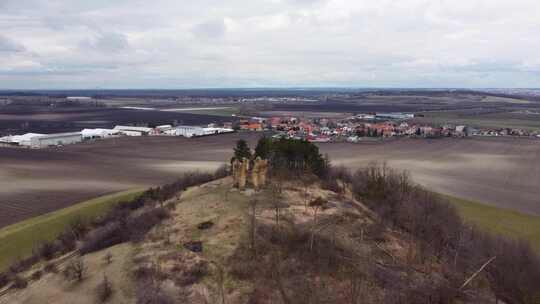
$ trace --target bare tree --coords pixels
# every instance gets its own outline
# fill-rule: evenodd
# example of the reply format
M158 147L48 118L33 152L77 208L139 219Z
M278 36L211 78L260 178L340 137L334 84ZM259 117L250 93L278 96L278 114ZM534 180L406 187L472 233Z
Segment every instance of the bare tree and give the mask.
M252 253L252 257L256 257L256 237L257 215L257 207L258 201L255 199L253 199L249 201L249 211L248 215L249 221L248 225L249 233L249 243L250 249Z
M287 207L289 206L281 201L282 197L279 183L272 183L270 189L271 193L270 196L270 200L271 206L274 211L274 215L276 226L279 230L280 225L281 213L282 209Z
M84 278L84 274L86 271L86 267L82 258L81 257L77 257L77 258L72 259L64 269L63 273L65 278L68 280L75 280L81 282Z
M305 168L300 177L300 180L302 184L302 189L304 200L304 204L307 211L310 194L309 196L309 186L313 184L315 180L313 175L309 168Z
M113 290L111 282L109 281L107 276L104 273L102 282L96 287L96 293L99 303L103 303L110 299L111 295L112 297Z
M309 204L309 205L313 210L313 217L314 215L313 223L311 231L310 246L310 251L313 250L313 245L316 231L318 222L318 217L317 219L318 212L327 202L327 201L320 197L315 198L317 199L312 200Z

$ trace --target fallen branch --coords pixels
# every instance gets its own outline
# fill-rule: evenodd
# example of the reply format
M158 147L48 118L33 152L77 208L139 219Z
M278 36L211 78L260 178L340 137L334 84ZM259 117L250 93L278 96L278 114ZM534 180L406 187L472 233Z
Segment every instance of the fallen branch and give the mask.
M397 258L388 251L382 247L379 243L375 243L376 247L378 248L392 258L392 260L395 264L396 259Z
M496 256L495 256L491 258L478 269L472 276L467 279L459 289L461 290L465 287L488 265L494 260L495 260Z

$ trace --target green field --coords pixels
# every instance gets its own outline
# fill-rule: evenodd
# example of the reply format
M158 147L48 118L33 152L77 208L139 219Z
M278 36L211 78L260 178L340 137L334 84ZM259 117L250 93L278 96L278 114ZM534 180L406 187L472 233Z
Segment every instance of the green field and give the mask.
M92 219L107 212L113 205L121 201L126 201L134 198L142 193L143 189L134 189L130 190L103 196L83 202L77 204L70 207L29 219L0 229L0 272L7 267L16 259L26 257L30 255L34 247L42 242L52 240L58 236L72 221L78 218L87 219Z
M465 221L476 225L480 228L484 229L489 232L506 236L511 238L528 240L536 251L540 253L540 216L529 215L506 209L494 207L472 201L445 195L441 195L455 205Z

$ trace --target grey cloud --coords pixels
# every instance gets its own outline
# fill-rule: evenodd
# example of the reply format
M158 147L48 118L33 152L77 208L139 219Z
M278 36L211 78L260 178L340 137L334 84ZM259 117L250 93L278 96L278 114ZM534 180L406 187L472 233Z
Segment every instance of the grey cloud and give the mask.
M111 32L107 33L99 33L95 38L84 40L81 45L84 48L88 47L89 48L104 52L116 52L128 49L129 47L129 43L127 38L124 34L118 33Z
M223 37L227 30L226 25L223 19L213 20L198 24L192 28L192 32L198 37L213 39L217 39Z
M21 52L25 51L25 47L21 44L7 37L0 35L0 52L9 53L14 53Z
M505 1L465 0L411 0L389 1L359 0L201 0L197 1L179 0L94 0L0 0L0 69L10 86L31 88L39 85L91 87L105 83L110 87L149 86L155 87L226 86L348 85L357 86L540 86L540 66L539 40L540 0Z

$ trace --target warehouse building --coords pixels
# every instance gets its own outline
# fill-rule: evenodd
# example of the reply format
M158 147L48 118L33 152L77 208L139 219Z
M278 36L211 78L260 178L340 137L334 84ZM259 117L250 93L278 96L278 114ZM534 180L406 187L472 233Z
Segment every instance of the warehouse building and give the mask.
M71 132L69 133L41 134L33 133L28 133L21 135L17 135L4 137L0 139L0 141L7 144L35 148L44 148L50 146L66 145L69 144L78 143L82 141L82 136L81 132Z
M71 132L69 133L64 133L46 134L32 137L30 140L30 147L35 148L44 148L50 146L58 146L70 144L78 143L82 141L82 137L81 132Z
M204 132L204 128L197 126L178 126L173 129L166 131L167 134L177 136L183 136L188 138L197 136L201 136L205 135Z
M96 128L98 129L83 129L81 132L83 139L91 139L106 138L114 136L119 134L121 132L118 130Z
M220 134L223 133L229 133L235 130L224 128L203 127L197 126L177 126L172 129L165 131L165 134L176 136L183 136L188 138L200 136Z
M159 125L155 127L156 132L159 133L164 133L174 128L173 127L172 125Z
M119 126L114 126L114 130L118 130L121 133L128 136L136 136L149 135L153 134L154 130L153 128L144 127L128 126Z
M19 135L15 135L7 136L0 138L0 142L12 145L27 146L31 146L31 139L34 137L43 136L46 134L30 133L25 133L27 134Z

